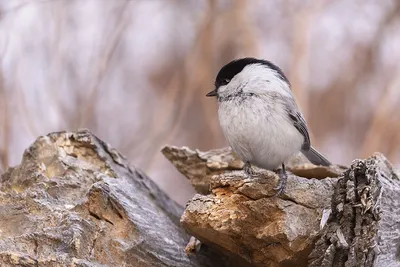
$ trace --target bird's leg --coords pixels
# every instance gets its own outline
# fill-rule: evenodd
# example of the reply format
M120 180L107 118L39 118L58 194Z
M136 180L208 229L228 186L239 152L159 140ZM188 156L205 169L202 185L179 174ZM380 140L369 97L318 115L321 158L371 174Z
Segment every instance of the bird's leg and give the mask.
M250 176L250 178L255 174L254 170L253 170L251 165L250 162L247 161L244 166L243 169L245 173L249 176Z
M282 162L282 169L276 171L279 176L280 180L279 185L275 188L273 189L277 190L276 194L273 196L279 196L285 189L287 181L287 173L285 167L285 166Z

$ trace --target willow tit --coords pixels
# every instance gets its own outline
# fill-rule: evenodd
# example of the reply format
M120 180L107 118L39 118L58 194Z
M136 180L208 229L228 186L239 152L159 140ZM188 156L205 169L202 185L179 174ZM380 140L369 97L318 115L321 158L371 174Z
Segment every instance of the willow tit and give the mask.
M228 142L233 150L245 164L244 171L251 177L254 173L251 165L278 172L280 177L280 183L276 189L278 195L283 191L286 185L287 176L285 168L285 162L294 155L300 151L315 165L328 166L332 164L322 155L311 146L310 139L305 119L299 110L292 92L290 83L280 68L268 61L252 58L241 58L233 61L222 67L216 78L215 89L207 94L208 97L216 97L218 102L218 111L219 123Z

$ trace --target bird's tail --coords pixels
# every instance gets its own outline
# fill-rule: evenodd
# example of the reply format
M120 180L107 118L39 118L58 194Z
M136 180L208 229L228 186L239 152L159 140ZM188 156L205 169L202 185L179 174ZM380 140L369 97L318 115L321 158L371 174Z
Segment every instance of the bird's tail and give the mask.
M309 150L301 150L302 154L312 163L316 165L328 166L332 165L331 164L325 156L324 156L312 147L311 146Z

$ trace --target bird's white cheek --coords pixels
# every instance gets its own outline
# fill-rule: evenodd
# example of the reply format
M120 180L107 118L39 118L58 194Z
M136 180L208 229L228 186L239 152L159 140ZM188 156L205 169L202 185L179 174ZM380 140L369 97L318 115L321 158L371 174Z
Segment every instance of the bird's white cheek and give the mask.
M221 94L225 94L226 93L228 88L227 87L229 86L225 85L223 85L219 87L218 90L218 92L221 96Z

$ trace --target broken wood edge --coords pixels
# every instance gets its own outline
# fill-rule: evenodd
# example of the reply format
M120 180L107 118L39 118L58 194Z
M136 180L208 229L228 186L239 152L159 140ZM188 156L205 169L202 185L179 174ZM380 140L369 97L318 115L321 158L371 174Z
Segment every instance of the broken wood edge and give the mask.
M376 153L366 160L354 160L351 166L339 179L332 197L331 214L314 248L309 257L309 267L332 266L363 266L368 267L379 266L397 266L398 242L399 235L393 229L400 229L400 212L399 208L400 194L400 180L389 161L381 153Z

